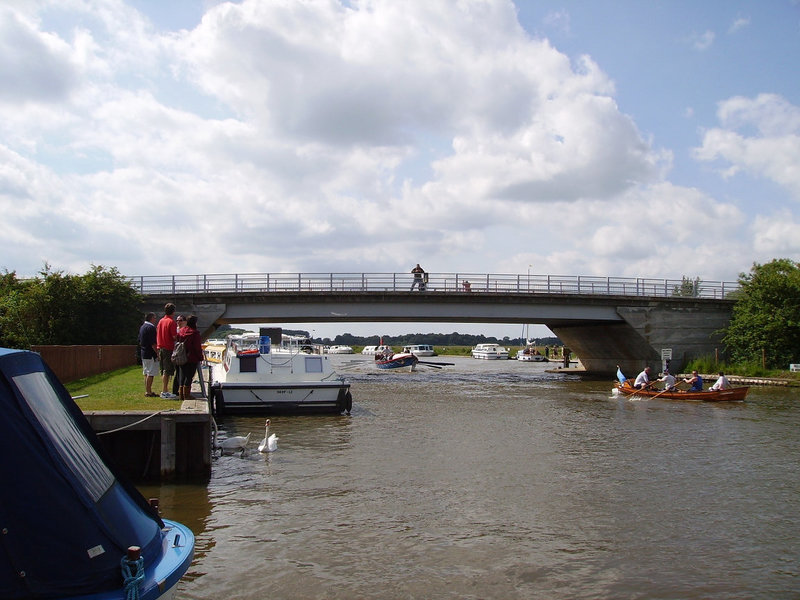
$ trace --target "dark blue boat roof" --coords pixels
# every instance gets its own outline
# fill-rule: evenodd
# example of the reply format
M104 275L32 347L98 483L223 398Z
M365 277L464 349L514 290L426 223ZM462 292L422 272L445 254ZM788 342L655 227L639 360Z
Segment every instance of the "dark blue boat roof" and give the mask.
M140 546L146 566L160 556L163 522L136 489L118 474L77 405L39 355L32 352L0 348L0 411L4 425L0 443L0 541L3 551L0 561L0 599L51 598L96 593L119 588L123 582L120 563L129 546Z

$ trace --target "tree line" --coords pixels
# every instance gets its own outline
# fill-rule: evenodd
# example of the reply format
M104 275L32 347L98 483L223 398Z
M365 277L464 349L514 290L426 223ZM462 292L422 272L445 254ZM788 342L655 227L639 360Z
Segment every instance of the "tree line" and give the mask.
M19 278L15 272L0 272L0 347L28 348L34 345L135 344L142 319L143 297L117 269L94 265L84 275L74 275L55 270L47 265L33 278ZM765 264L754 263L749 273L741 273L730 323L724 332L724 355L731 363L756 364L771 369L786 369L789 363L800 363L800 263L787 259L775 259ZM426 344L441 346L473 346L479 343L524 344L524 338L502 338L453 332L449 334L431 333L394 336L383 335L384 343L395 346ZM332 339L319 339L319 343L358 346L378 344L381 336L360 336L344 333ZM685 278L682 285L674 290L675 295L694 295L700 280ZM537 338L537 345L558 346L561 342L555 337Z

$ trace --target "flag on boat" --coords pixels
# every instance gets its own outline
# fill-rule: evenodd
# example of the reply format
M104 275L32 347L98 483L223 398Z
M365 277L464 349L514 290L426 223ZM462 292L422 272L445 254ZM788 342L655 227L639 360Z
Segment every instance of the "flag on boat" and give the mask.
M620 383L624 383L625 382L627 378L625 377L621 371L620 367L618 365L616 376Z

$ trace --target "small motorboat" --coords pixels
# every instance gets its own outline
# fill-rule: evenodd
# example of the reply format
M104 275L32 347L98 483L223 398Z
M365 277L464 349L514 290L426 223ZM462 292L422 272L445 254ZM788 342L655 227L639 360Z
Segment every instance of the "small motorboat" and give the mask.
M548 359L538 351L534 345L528 343L525 347L517 351L516 360L528 362L548 362Z
M327 351L328 354L353 354L354 352L352 346L342 345L333 345L328 348Z
M403 348L403 352L410 353L415 355L419 357L431 357L437 355L432 345L422 344L416 344L414 345L408 345Z
M380 369L404 369L409 371L414 371L419 361L415 354L405 352L399 353L387 353L375 355L375 365Z
M636 389L631 385L629 380L621 383L617 382L614 389L619 393L628 396L635 396L645 398L659 398L667 400L701 401L712 402L718 402L723 401L727 402L740 401L744 401L750 387L739 387L722 390L684 391L679 390L671 391L652 389Z
M307 339L283 335L280 328L263 328L260 334L250 333L227 336L224 347L210 345L205 348L206 360L210 369L210 396L216 413L262 414L287 413L349 413L352 408L352 397L349 383L334 371L329 357ZM273 346L271 335L277 339Z
M0 447L4 460L0 461L0 512L3 520L0 597L6 599L44 598L62 600L77 599L108 600L172 598L177 584L192 562L195 540L192 531L180 523L161 518L156 509L115 468L81 410L38 353L0 348L0 407L5 425Z
M509 353L507 348L503 347L496 343L482 343L475 346L471 351L473 358L489 360L505 360L509 358Z

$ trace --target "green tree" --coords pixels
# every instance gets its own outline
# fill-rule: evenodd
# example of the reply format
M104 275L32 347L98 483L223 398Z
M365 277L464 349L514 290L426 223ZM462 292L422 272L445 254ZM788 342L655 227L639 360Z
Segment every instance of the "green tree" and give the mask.
M25 348L38 344L126 344L135 343L142 316L140 312L141 296L116 269L93 265L90 271L80 276L52 270L47 263L36 278L20 280L13 271L0 274L0 346Z
M701 281L699 277L694 279L684 276L683 275L681 284L673 287L673 296L688 297L697 297L699 294L699 289Z
M723 339L734 362L760 362L763 355L767 368L786 368L789 363L800 360L800 263L785 259L776 259L763 265L754 264L749 274L741 273L738 279L741 285L730 324Z

